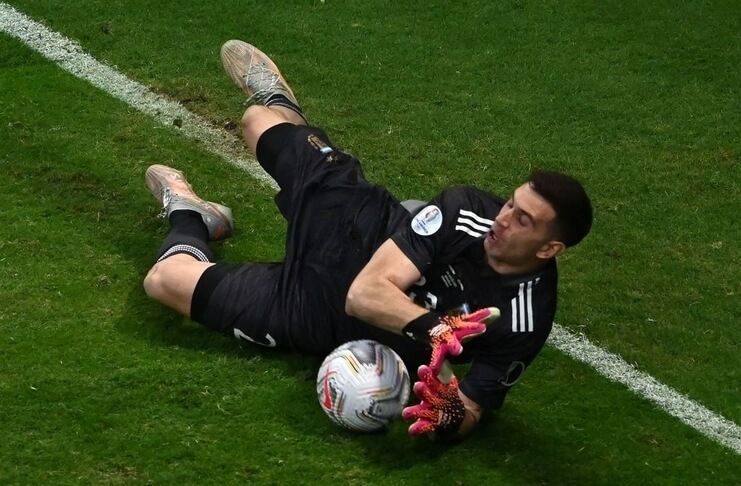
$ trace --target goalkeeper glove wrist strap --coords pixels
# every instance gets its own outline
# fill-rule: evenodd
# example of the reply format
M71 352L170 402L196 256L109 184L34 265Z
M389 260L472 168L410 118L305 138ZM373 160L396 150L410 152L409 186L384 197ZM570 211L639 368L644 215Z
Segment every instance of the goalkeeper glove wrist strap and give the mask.
M439 324L441 315L433 312L428 312L411 321L402 329L402 333L407 336L416 341L429 343L431 337L429 333L430 330Z

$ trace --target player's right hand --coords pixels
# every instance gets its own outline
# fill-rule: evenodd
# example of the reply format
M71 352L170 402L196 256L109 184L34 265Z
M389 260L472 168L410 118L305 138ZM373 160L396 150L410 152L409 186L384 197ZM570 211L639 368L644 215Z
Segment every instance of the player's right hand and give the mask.
M403 409L402 415L403 419L408 421L415 420L408 430L411 436L434 432L443 436L449 436L457 432L464 419L466 411L458 392L458 381L454 375L448 384L440 381L430 367L421 364L418 370L419 381L414 384L413 391L421 403Z
M460 355L463 349L462 343L484 333L487 325L497 319L500 315L499 309L495 307L481 309L470 314L459 316L441 316L437 325L428 331L432 353L429 367L436 376L438 374L447 356L455 356Z

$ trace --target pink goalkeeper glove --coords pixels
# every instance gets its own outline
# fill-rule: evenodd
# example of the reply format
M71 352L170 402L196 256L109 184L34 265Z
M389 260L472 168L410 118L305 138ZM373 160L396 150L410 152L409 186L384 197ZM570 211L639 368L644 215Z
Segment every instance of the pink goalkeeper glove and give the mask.
M458 381L454 375L448 384L440 382L431 368L425 365L421 365L418 370L419 381L415 383L413 390L415 394L420 400L419 404L404 408L401 416L407 421L416 420L408 429L409 434L414 436L432 432L445 436L453 434L458 430L465 417L465 407L458 393Z
M432 348L430 367L435 376L439 372L445 359L448 355L457 356L463 351L462 342L482 334L486 331L486 325L499 317L500 313L499 309L495 307L489 307L477 311L473 313L461 316L443 316L430 312L410 322L403 330L405 334L416 340L424 341L430 344Z

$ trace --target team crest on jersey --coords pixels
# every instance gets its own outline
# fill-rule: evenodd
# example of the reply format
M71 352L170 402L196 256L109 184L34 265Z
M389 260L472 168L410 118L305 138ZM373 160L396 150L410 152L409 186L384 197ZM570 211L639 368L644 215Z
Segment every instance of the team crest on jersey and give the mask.
M311 144L313 148L317 150L323 154L327 154L333 152L333 149L323 142L320 138L313 134L312 134L307 137L307 141Z
M440 228L442 224L443 218L441 210L436 205L429 205L424 208L412 219L411 226L414 232L423 236L428 236L437 232Z

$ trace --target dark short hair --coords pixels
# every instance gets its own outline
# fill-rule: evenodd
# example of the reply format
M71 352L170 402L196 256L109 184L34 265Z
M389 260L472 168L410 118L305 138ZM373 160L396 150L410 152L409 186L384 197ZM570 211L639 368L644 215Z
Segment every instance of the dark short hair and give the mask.
M582 184L574 178L560 172L545 170L534 170L528 180L530 187L548 202L554 209L556 214L554 230L556 239L563 242L568 248L580 242L589 232L592 226L593 212L590 200Z

